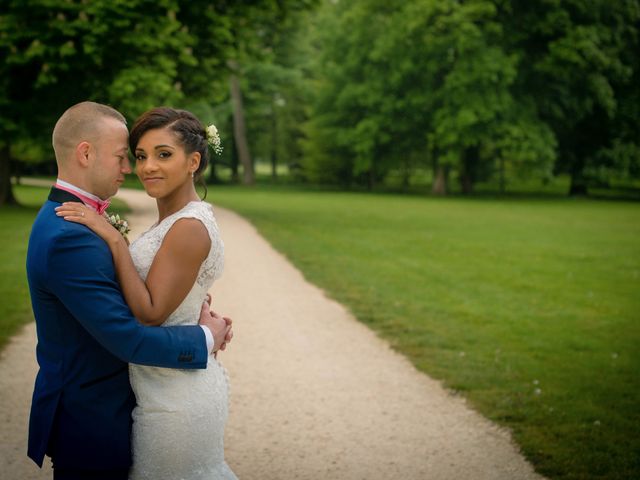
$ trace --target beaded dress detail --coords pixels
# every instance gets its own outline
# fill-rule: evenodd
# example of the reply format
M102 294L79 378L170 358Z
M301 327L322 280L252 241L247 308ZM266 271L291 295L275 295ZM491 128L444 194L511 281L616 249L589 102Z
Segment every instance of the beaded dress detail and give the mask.
M129 476L130 480L233 480L237 478L224 461L224 429L228 414L228 377L226 371L214 357L210 355L206 370L185 370L154 367L130 364L129 368L131 385L136 397L137 404L133 411L132 445L133 465ZM196 218L205 226L211 239L211 247L207 257L201 266L195 283L183 301L162 326L197 325L202 303L213 282L221 275L223 268L224 248L211 205L205 202L193 201L149 229L131 244L130 250L134 264L141 277L145 279L166 234L177 220L184 218Z

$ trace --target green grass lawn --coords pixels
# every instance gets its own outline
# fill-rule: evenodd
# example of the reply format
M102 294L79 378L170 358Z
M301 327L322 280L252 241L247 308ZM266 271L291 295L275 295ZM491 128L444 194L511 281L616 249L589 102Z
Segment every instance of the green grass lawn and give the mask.
M25 268L28 240L32 224L41 206L46 199L50 188L23 186L15 186L14 193L21 206L17 207L0 207L0 222L2 234L0 238L0 349L6 344L11 335L17 332L21 326L33 320ZM127 207L123 202L115 200L108 211L123 213L127 211Z
M14 192L18 198L25 206L21 207L0 207L0 218L2 234L0 241L0 347L4 346L9 338L13 334L23 325L33 319L31 309L25 267L27 245L32 223L46 195L46 191L41 196L38 188L24 187L18 187Z
M640 478L640 204L555 198L510 200L453 198L439 199L407 196L306 192L285 189L212 187L208 197L213 203L232 208L250 219L277 249L285 253L309 279L352 310L361 321L371 326L423 371L443 381L446 386L465 395L482 414L512 429L516 440L539 472L554 478Z

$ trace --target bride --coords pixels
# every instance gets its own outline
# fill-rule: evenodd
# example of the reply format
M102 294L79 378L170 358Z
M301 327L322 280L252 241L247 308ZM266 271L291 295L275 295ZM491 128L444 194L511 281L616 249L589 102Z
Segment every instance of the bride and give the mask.
M219 149L219 140L215 127L204 128L200 121L190 112L162 107L146 111L134 124L129 137L129 144L136 161L136 172L147 193L157 201L158 222L128 247L125 239L105 218L77 203L64 203L56 213L67 220L85 224L106 241L112 253L119 280L126 300L137 319L147 325L185 325L197 322L203 298L223 269L223 246L211 205L199 199L194 183L208 164L208 146ZM219 361L211 359L205 370L179 370L130 364L130 379L137 403L133 411L132 443L133 465L129 475L130 480L150 479L159 480L194 480L237 479L224 460L223 433L228 414L228 376Z

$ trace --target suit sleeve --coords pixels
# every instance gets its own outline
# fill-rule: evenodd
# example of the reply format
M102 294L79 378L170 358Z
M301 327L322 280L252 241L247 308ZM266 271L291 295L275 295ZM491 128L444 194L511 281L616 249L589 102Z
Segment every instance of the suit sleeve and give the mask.
M70 224L61 236L51 245L47 259L47 273L52 282L50 288L73 316L99 343L113 354L126 362L154 366L185 369L206 368L208 356L205 335L201 326L147 327L137 321L126 304L117 281L110 251L105 243L86 228Z

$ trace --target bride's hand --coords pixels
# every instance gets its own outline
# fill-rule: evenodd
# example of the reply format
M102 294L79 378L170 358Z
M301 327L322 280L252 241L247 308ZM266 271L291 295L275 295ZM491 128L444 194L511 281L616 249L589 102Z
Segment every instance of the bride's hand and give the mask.
M75 202L65 202L60 206L55 208L57 216L63 217L64 220L85 225L106 241L118 241L121 235L108 221L104 215L100 215L92 209L81 203Z

